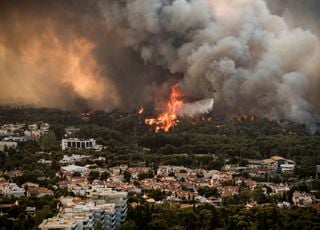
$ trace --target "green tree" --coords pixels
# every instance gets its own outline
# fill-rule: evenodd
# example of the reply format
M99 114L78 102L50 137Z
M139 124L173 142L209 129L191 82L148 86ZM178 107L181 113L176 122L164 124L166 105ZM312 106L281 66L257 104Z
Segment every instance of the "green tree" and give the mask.
M72 176L75 177L80 177L81 175L81 173L77 171L75 172L74 172Z
M49 132L48 134L41 137L40 140L40 145L42 149L48 151L55 150L59 149L59 147L55 134L53 132Z
M120 230L132 230L136 229L136 225L134 220L127 220L127 221L122 224L121 223Z
M102 230L102 225L101 221L97 221L94 227L94 230Z
M201 228L201 229L205 230L210 229L211 223L212 218L213 216L211 211L206 209L204 209L199 212L199 217Z
M110 173L106 171L104 172L100 175L100 180L106 180L110 177Z
M90 171L89 176L89 180L92 181L98 179L99 179L100 175L101 174L97 171L94 170Z
M152 171L152 170L147 171L149 172L142 172L138 174L138 179L139 181L142 180L149 178L153 178L154 176L153 172Z
M190 230L197 229L198 227L199 221L199 217L196 213L191 210L181 210L180 213L180 218L181 222L183 225L185 229Z
M148 225L149 229L158 230L164 230L168 229L168 225L166 220L162 219L155 219L151 221Z
M221 170L224 165L224 161L222 160L214 160L210 162L207 167L208 170L213 170L211 169L217 170Z
M217 189L218 188L211 187L205 186L207 187L201 187L197 190L199 194L199 195L207 197L213 196L216 197L220 194L219 193Z
M156 200L157 201L159 201L165 199L166 195L166 192L162 191L159 189L154 189L156 190L152 190L148 191L148 193L149 197L150 197Z
M124 170L123 177L124 175L124 179L126 182L130 182L131 178L131 173L130 172L126 170L125 172Z

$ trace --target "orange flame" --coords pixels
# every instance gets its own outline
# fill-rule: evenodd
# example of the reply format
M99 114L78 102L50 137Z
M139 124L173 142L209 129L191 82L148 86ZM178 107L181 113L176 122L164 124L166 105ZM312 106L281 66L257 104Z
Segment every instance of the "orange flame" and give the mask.
M146 124L151 126L155 125L155 131L156 133L163 129L164 133L169 131L171 127L175 126L178 122L177 117L177 112L181 109L184 104L182 99L181 98L183 95L179 89L179 88L178 84L174 84L176 85L172 86L171 91L170 98L167 104L167 108L166 111L155 118L146 119L145 122Z
M256 116L255 115L243 114L237 114L239 115L234 115L233 118L234 119L239 122L250 121L254 121L256 120Z
M138 114L142 114L144 111L143 105L142 107L141 105L138 111Z

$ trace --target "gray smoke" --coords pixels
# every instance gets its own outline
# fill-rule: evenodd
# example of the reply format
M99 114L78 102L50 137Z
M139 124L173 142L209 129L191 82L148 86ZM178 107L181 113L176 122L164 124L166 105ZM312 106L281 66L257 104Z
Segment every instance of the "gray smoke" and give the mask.
M211 107L211 98L215 98L214 111L225 115L248 114L279 120L286 119L310 125L316 122L320 113L319 40L315 17L318 18L315 0L302 1L254 0L62 0L57 1L45 0L0 0L0 103L34 103L41 106L82 109L87 108L111 110L116 109L131 111L137 109L142 104L160 111L164 108L172 85L178 81L187 101L185 109L180 112L185 117L208 111Z
M126 45L138 52L145 63L156 65L168 70L174 74L182 74L183 78L180 82L186 95L191 98L209 98L215 96L215 109L232 114L252 114L273 119L288 119L298 122L309 124L314 123L317 117L316 104L319 96L314 89L319 88L319 42L317 37L309 31L298 28L291 28L286 23L283 18L272 14L263 0L132 0L126 1L113 0L100 2L100 9L110 28L116 28L125 39Z

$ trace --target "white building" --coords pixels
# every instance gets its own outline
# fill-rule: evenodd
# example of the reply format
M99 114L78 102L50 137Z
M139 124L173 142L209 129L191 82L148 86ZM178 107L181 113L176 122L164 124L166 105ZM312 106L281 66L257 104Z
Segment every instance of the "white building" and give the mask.
M1 126L2 131L3 130L7 130L8 132L12 132L12 133L16 130L23 129L25 125L24 123L18 123L16 124L5 124Z
M295 167L295 162L289 159L286 159L282 157L278 156L272 156L272 157L268 159L262 160L262 164L269 169L276 172L291 173L294 171Z
M191 170L190 169L183 166L177 166L165 165L161 165L163 166L159 166L157 171L157 175L160 176L167 176L171 173L174 173L182 171L180 170L184 171L189 172L193 171Z
M64 218L57 216L57 217L46 219L39 225L39 229L44 230L81 230L85 228L81 228L80 224L76 222L76 220L72 218Z
M106 204L102 199L99 203L99 201L92 201L82 204L78 204L72 207L66 207L64 210L64 215L69 216L75 218L77 222L81 222L80 225L84 226L88 225L88 218L91 222L90 226L92 226L93 227L95 223L100 222L102 226L102 229L107 230L112 230L116 229L116 213L115 204Z
M293 194L292 200L295 206L302 207L307 207L313 204L315 197L313 195L303 192L301 192L295 191Z
M7 136L9 137L5 137L3 140L3 141L16 142L23 142L27 141L27 137L23 136L15 137L17 136Z
M6 149L13 148L11 149L16 149L17 145L17 142L5 141L0 141L0 151L4 151Z
M80 128L71 127L67 127L66 129L65 127L65 134L66 138L67 136L71 136L75 134L80 131Z
M110 188L105 188L97 187L93 186L91 189L86 191L87 195L87 197L94 199L102 199L107 203L113 203L115 204L116 212L116 226L120 226L121 223L125 221L127 214L127 209L128 193L126 192L122 192L114 191Z
M273 193L277 194L281 194L281 195L285 193L290 191L290 188L288 184L287 183L283 183L277 184L271 183L269 184L265 184L268 186L272 189Z
M295 166L295 164L293 163L284 163L286 164L281 164L280 166L281 172L286 173L290 173L294 172Z
M0 129L0 136L3 137L13 135L13 133L8 131L9 130L6 130Z
M25 196L25 189L18 186L17 184L13 183L3 183L5 184L1 184L0 190L3 195L6 196L21 197Z
M66 174L70 174L71 175L75 173L80 173L82 175L89 172L89 169L85 167L74 165L70 165L62 167L61 168L62 173Z
M42 123L40 126L41 134L44 135L48 134L49 133L50 125L51 124L46 123Z
M51 165L52 164L52 160L48 160L41 158L43 159L39 159L38 162L40 164Z
M56 217L43 221L39 226L40 229L48 230L55 229L63 229L67 230L71 229L80 230L93 230L95 226L99 221L103 230L114 230L119 229L120 225L117 221L116 203L107 203L105 199L85 199L85 200L77 198L69 197L61 197L60 199L62 206L59 213Z
M88 139L70 138L66 139L62 139L61 144L62 150L73 149L88 149L101 150L102 148L102 146L96 144L96 140L92 138Z
M196 202L203 203L210 203L210 201L205 197L198 195L199 196L195 196L195 198L194 198Z
M90 156L88 155L83 155L75 154L70 155L72 156L66 155L64 155L62 159L58 162L61 164L65 165L74 164L76 162L80 162L86 159L90 158Z

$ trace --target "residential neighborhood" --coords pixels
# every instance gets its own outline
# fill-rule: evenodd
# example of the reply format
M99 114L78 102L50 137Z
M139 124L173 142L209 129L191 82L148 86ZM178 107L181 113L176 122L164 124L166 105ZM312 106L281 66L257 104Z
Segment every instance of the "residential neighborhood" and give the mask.
M176 153L172 155L162 154L158 160L148 160L151 149L146 147L136 149L137 155L128 155L128 160L120 161L111 160L120 157L103 154L110 146L101 144L99 136L95 136L83 138L77 137L82 129L78 127L65 128L60 140L53 138L49 123L37 122L32 124L22 123L1 125L1 142L3 146L0 150L5 157L23 150L28 143L39 143L39 149L33 153L34 161L29 163L37 166L31 170L26 166L22 168L4 169L0 172L0 216L4 217L11 215L13 209L24 207L23 213L36 217L44 209L34 203L38 200L50 201L50 212L37 221L37 228L45 230L56 229L94 229L98 226L102 229L120 229L131 221L127 219L129 213L144 207L159 207L169 205L183 210L192 209L206 205L219 210L232 205L243 205L244 210L253 210L257 208L274 207L283 210L289 210L297 208L311 209L320 214L319 188L315 186L319 172L314 171L314 176L302 178L299 174L301 166L295 160L275 154L264 158L252 158L228 156L223 159L217 154L183 154ZM185 159L185 163L175 164L165 160L168 156L174 159ZM46 146L50 146L52 141L56 144L53 151L48 151ZM206 159L202 163L198 163L197 159ZM196 160L187 161L188 157Z
M0 230L271 230L320 230L320 0L58 0L0 0Z

